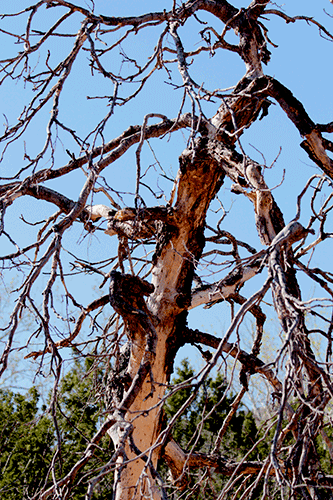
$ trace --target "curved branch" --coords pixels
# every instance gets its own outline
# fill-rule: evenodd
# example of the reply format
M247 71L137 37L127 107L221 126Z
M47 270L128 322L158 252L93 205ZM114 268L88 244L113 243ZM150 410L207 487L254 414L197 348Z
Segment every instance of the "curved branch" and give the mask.
M262 251L247 261L246 265L242 266L241 265L237 266L224 278L219 282L203 286L193 290L192 295L191 302L189 310L204 304L208 307L215 303L226 299L240 290L244 283L257 274L261 270L263 259L266 252Z
M84 320L89 313L94 310L104 306L109 303L109 295L105 295L97 299L92 302L82 310L77 320L73 330L70 336L55 343L54 342L54 347L57 348L68 347L78 335L81 329ZM35 359L40 356L46 353L52 352L52 347L48 345L44 350L40 351L35 351L30 353L26 355L24 359L31 358Z
M203 0L189 0L180 7L174 10L159 12L153 12L137 16L123 17L115 17L103 15L95 15L89 10L65 0L47 0L48 7L64 6L75 12L79 12L85 16L90 22L99 23L101 22L108 26L122 27L123 26L132 26L137 27L143 24L150 23L159 24L166 21L169 21L175 18L185 20L198 10L205 10L213 14L224 22L226 22L237 14L238 10L225 0L217 0L213 1Z
M166 445L163 451L163 457L169 466L174 480L179 481L186 467L191 468L209 467L214 469L216 472L226 476L232 476L236 469L238 474L243 475L249 475L258 474L265 466L265 462L255 461L246 461L238 462L231 460L226 460L223 456L213 455L209 455L202 453L194 453L186 454L181 448L172 438ZM184 484L180 484L180 489L184 489L187 486ZM274 469L270 469L270 475L275 474Z
M333 40L333 35L321 24L317 21L311 17L307 16L292 16L294 17L289 16L285 13L276 9L267 9L266 11L265 9L265 14L272 14L278 16L282 18L286 21L287 24L291 23L295 23L297 21L302 20L306 22L308 24L313 24L318 27L319 31L325 33L326 36Z
M266 378L277 393L281 393L282 389L282 385L271 369L262 361L258 357L251 355L240 349L238 345L225 341L222 346L222 351L237 359L240 363L244 364L251 373L259 373ZM220 344L221 339L207 333L187 328L184 335L190 343L198 343L217 349Z
M107 165L113 162L121 156L133 145L140 142L142 126L137 125L131 126L116 138L101 146L94 148L91 152L80 157L57 169L43 169L38 171L25 179L25 185L29 185L34 186L36 183L58 178L79 168L88 163L91 159L110 152L116 149L116 153L108 160ZM176 118L168 120L164 120L158 123L147 126L145 130L145 139L162 137L165 134L180 130L180 129L192 126L193 122L193 117L190 113L186 113ZM18 189L21 185L21 181L16 181L0 186L0 195L4 195L7 191ZM194 127L196 125L198 118L194 118ZM204 128L204 120L201 119Z
M326 141L321 134L322 126L318 126L311 120L302 104L292 93L292 92L277 80L271 77L264 77L267 81L267 94L274 98L279 104L288 117L294 124L299 131L302 137L306 139L301 143L301 147L306 151L311 159L333 180L333 162L326 152Z
M73 482L78 473L91 458L98 447L98 445L102 438L111 427L116 423L117 419L107 419L104 423L96 433L88 445L81 459L77 461L68 474L62 479L45 491L44 492L40 492L31 499L34 500L44 500L53 494L56 487L61 487ZM112 456L114 463L121 452L121 446L115 452Z

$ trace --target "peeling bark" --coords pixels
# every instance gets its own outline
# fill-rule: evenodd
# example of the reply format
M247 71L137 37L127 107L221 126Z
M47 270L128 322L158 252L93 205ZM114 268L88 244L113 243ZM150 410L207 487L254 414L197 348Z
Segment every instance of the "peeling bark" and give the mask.
M319 500L331 497L332 478L323 474L315 440L320 432L333 457L332 444L323 429L333 395L330 367L332 324L328 321L327 331L320 331L329 342L326 364L320 364L314 354L305 314L312 305L303 301L296 274L293 246L314 232L315 223L319 229L318 239L297 253L299 259L333 234L324 228L331 209L331 194L316 208L325 183L331 188L327 178L311 179L297 199L297 216L287 224L266 180L262 166L247 156L241 141L248 128L267 115L273 99L297 129L302 139L300 146L326 175L333 180L332 142L322 135L333 132L333 123L315 124L297 97L278 80L263 73L270 58L268 30L264 24L267 15L278 16L289 23L301 20L315 24L331 41L333 37L322 25L303 15L292 18L277 9L267 10L268 0L253 0L248 7L239 9L224 0L190 0L178 6L174 1L171 10L124 17L103 15L65 0L45 0L6 18L27 15L25 34L9 33L20 47L16 55L0 62L1 83L9 78L33 85L34 94L14 124L4 123L4 150L22 137L36 115L50 105L44 148L34 159L25 150L24 166L0 186L0 232L16 250L0 258L7 268L29 266L7 327L8 337L1 359L0 374L6 369L23 310L30 307L45 338L45 349L29 352L26 358L35 358L50 353L58 375L61 370L60 348L74 346L87 316L98 330L97 312L109 303L114 311L112 341L107 335L109 324L95 342L96 352L102 337L105 349L100 356L110 364L105 379L106 420L72 470L60 480L52 469L53 487L46 488L33 498L71 496L70 488L107 432L113 441L114 452L105 470L88 483L87 498L91 498L100 478L114 468L114 500L166 499L169 495L158 472L159 459L165 460L171 471L174 487L183 492L187 486L187 471L205 469L230 478L219 495L253 499L259 483L264 483L262 496L268 496L270 483L281 489L281 496ZM241 365L239 377L242 387L217 439L214 453L186 453L172 438L172 425L163 429L163 409L176 354L185 343L209 346L216 351L205 355L206 364L192 385L198 391L224 353ZM232 460L217 454L218 443L256 373L268 380L277 406L275 428L265 460ZM64 271L61 258L63 235L76 223L81 223L85 231L97 234L99 222L108 224L104 234L119 238L118 252L107 261L91 263L78 258L72 265L75 271L94 272L110 283L109 294L93 300L85 307L79 305L66 286L68 271ZM82 138L59 118L62 91L82 50L88 51L91 71L107 79L114 86L112 96L105 96L107 115ZM183 93L178 116L172 119L153 111L145 115L141 126L126 124L119 135L109 141L107 124L117 106L121 108L140 93L147 82L160 68L170 76L172 63L177 63ZM180 155L178 175L171 179L159 164L163 177L174 183L169 194L163 187L164 206L147 206L141 191L144 175L140 155L145 141L188 129L188 143ZM227 176L233 183L230 191L251 201L257 233L264 248L258 252L223 228L223 217L213 230L207 215ZM244 76L227 91L206 89L191 76L191 58L207 50L212 57L218 49L229 50L244 62ZM42 223L35 242L20 248L5 227L5 211L23 195L55 205L59 211ZM231 309L231 320L223 339L187 327L188 311L203 304L207 309L227 300ZM41 70L35 71L32 56L53 37L63 35L57 28L76 15L81 21L68 56L54 65L50 50ZM271 289L275 313L280 322L283 344L272 365L266 365L259 356L266 318L262 302ZM126 194L127 200L135 185L133 206L125 206L123 192L114 197L113 174L107 170L135 144L136 180ZM163 26L152 53L144 63L130 58L120 44L130 36L159 25ZM54 308L52 290L57 279L64 290L67 309L77 309L76 319L67 317L65 335L53 341L52 315L60 316ZM181 38L183 25L192 17L199 21L200 10L217 19L219 28L202 23L202 44L188 53ZM76 200L43 184L82 168L85 178ZM218 268L218 278L200 275L200 266L213 251L203 252L206 242L231 245L231 251L214 251L228 258ZM35 28L35 14L45 7L63 14L44 34ZM71 161L58 167L54 147L64 133L77 148L78 156L66 149ZM255 318L255 333L251 351L242 350L241 325L248 312ZM331 273L311 270L305 263L298 266L332 298ZM42 273L51 274L42 295L41 313L30 294L33 286ZM300 224L301 198L312 188L308 228ZM115 74L106 60L113 49L119 50L126 70ZM255 276L263 277L259 290L244 298L239 292ZM209 119L202 112L201 100L219 101ZM136 255L135 247L155 244L153 257L146 250ZM224 39L230 29L239 38L233 45ZM93 201L96 193L103 193L107 204ZM110 45L96 45L109 35ZM216 240L206 237L205 230L212 230ZM124 272L127 258L131 275ZM151 191L159 202L163 195ZM200 285L192 287L196 275ZM188 98L190 112L184 113ZM151 118L162 121L148 125ZM243 258L244 247L251 255ZM39 40L32 44L31 33ZM229 340L235 334L238 342ZM238 486L237 476L244 481ZM171 53L174 60L165 59Z

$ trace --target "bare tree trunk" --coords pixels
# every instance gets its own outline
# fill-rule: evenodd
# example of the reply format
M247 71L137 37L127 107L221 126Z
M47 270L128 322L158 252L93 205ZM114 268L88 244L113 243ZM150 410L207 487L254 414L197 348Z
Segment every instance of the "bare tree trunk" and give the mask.
M0 258L5 270L28 268L7 326L0 325L7 338L1 357L0 375L5 371L24 309L31 308L39 328L25 342L44 331L45 347L28 353L27 357L44 359L49 353L56 380L51 406L56 415L57 392L62 366L60 348L73 346L86 317L110 303L116 317L111 342L107 332L113 320L109 320L103 331L105 343L99 358L106 363L106 419L71 470L61 480L56 476L56 454L43 489L33 498L42 500L52 496L67 498L78 474L89 461L106 432L112 438L114 449L109 463L89 483L86 499L91 500L95 485L114 469L114 500L164 500L168 497L158 471L159 460L164 458L172 474L174 488L187 488L186 470L206 469L202 476L209 477L211 469L227 478L218 498L250 500L262 483L262 498L266 498L271 484L285 497L318 500L330 498L333 478L324 474L316 443L320 432L333 460L333 445L324 431L333 395L330 372L332 322L321 316L325 326L319 331L328 342L326 363L320 364L314 355L305 312L313 306L303 301L295 270L297 266L327 293L332 307L332 273L301 263L299 259L313 251L317 245L333 234L324 228L331 207L333 169L332 142L322 135L333 133L333 123L317 124L308 116L302 104L282 83L262 71L270 59L267 19L279 18L290 24L300 21L315 25L330 41L333 37L322 24L307 16L290 17L266 0L253 0L247 8L238 9L225 0L189 0L184 3L173 1L171 10L124 17L96 14L94 1L90 9L65 0L43 0L17 13L0 15L6 23L26 15L25 34L1 28L0 37L10 36L21 48L0 62L1 85L12 80L31 88L17 120L10 124L7 115L0 140L4 145L0 163L13 142L23 139L33 120L50 106L44 146L34 159L23 142L24 165L0 186L0 234L15 250ZM165 429L163 410L177 350L187 343L208 345L215 353L201 353L207 363L192 386L193 391L184 406L189 405L224 353L235 362L225 398L239 366L240 389L209 453L186 452L172 439L171 424ZM313 175L296 199L297 215L287 224L264 178L265 166L248 158L240 138L253 123L267 115L273 98L302 136L301 147L326 176ZM278 409L271 426L276 426L269 450L262 460L246 460L255 451L261 438L238 460L218 454L222 439L248 389L251 374L260 373L271 385ZM113 95L93 96L107 101L106 116L89 131L74 132L72 123L60 122L60 97L83 50L89 53L91 74L106 79L113 87ZM188 128L188 145L179 158L179 170L169 196L164 206L147 206L141 192L144 182L140 156L145 141ZM108 121L123 105L132 102L161 69L171 78L171 69L176 63L180 82L170 84L184 92L173 119L148 109L141 126L127 123L118 137L106 139ZM223 219L211 228L208 212L226 177L232 180L231 193L246 197L253 205L255 225L263 248L259 251L222 228ZM83 224L84 230L98 235L100 218L107 224L106 235L119 237L118 249L108 260L109 269L77 257L65 272L62 259L64 233L76 223ZM5 210L23 195L55 205L58 212L44 220L33 241L20 247L5 227ZM198 84L191 76L192 59L224 49L239 57L245 65L245 75L229 89L205 89L204 75ZM188 310L200 305L211 307L221 301L230 302L231 320L222 339L187 327ZM274 309L281 326L282 346L271 366L258 358L266 319L261 302L271 289ZM83 307L70 292L65 281L73 269L102 276L101 287L110 281L109 293ZM135 145L136 176L124 197L108 168ZM164 25L152 53L130 57L122 46L142 31ZM76 201L43 184L81 169L85 178ZM218 266L219 281L203 283L200 279L200 259L212 254L211 267L215 266L217 256L227 256ZM184 47L180 34L188 19L200 23L200 42L191 50ZM255 334L251 352L245 352L239 328L248 312L255 318ZM70 22L76 32L68 54L56 61L54 36L72 40L71 33L62 33L63 23ZM71 161L59 167L54 145L65 138L80 156L66 149ZM35 22L44 8L61 13L57 21L43 32ZM259 289L248 298L239 293L246 282L261 272L267 275ZM68 316L64 319L54 306L53 294L57 280L63 288ZM49 275L39 308L30 292L41 275ZM313 188L309 208L311 214L307 228L300 224L301 200ZM294 255L293 244L314 233L313 226L319 230L317 239ZM116 73L108 55L119 50L122 69ZM318 210L316 204L325 184L329 194ZM112 206L93 204L95 196L101 196ZM161 165L155 181L169 179ZM238 39L237 45L227 41L230 29ZM219 99L210 119L203 114ZM202 255L207 240L215 248ZM156 245L152 259L145 245ZM201 10L213 22L200 21ZM150 194L161 200L150 185L145 185ZM128 260L131 274L125 274L124 260ZM125 206L131 195L135 207ZM199 286L192 287L197 270ZM34 59L40 48L42 63ZM92 345L87 341L85 347L90 354ZM202 415L200 425L204 426L207 415ZM218 245L228 245L228 251L222 251ZM241 225L235 220L235 235ZM237 341L232 343L230 337L236 333ZM148 125L151 118L162 120ZM77 30L74 19L81 19ZM39 169L41 159L47 165ZM326 299L317 299L321 306Z
M115 482L116 498L122 500L142 498L143 492L150 493L153 499L161 498L160 489L151 475L149 463L156 469L161 446L153 446L161 429L161 404L173 367L174 356L180 346L184 343L183 334L186 324L187 310L191 301L191 288L194 269L204 247L204 230L206 214L210 203L223 182L224 174L208 153L207 146L209 141L202 139L197 142L195 152L186 149L180 159L180 171L176 204L172 212L172 220L167 224L159 224L158 241L154 258L155 264L152 271L152 283L154 290L149 296L147 313L155 327L157 341L156 354L149 369L149 375L144 381L133 402L124 416L125 423L131 422L133 426L132 438L137 449L148 457L148 464L142 458L138 460L128 444L125 448L126 459L122 458L117 470ZM128 379L133 380L138 371L145 348L144 335L138 335L138 315L133 314L133 321L127 321L127 330L131 343L131 351L127 373ZM120 432L111 429L110 433L117 447ZM126 313L123 308L121 312L126 319Z

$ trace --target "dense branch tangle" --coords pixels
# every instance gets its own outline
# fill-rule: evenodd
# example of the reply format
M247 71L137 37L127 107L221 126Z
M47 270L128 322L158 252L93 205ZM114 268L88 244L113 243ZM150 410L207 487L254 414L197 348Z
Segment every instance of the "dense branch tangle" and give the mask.
M82 356L93 355L104 363L105 423L67 476L57 478L53 464L53 480L35 498L67 496L103 435L109 433L115 450L104 468L89 477L87 499L109 471L114 471L114 499L174 498L172 491L199 491L211 478L222 477L216 496L221 498L330 498L333 478L324 472L317 448L319 434L333 457L332 444L324 428L329 422L333 389L330 377L332 323L316 307L332 306L332 275L323 269L311 268L304 260L332 235L329 229L333 180L332 143L322 134L333 133L333 124L315 124L299 100L279 80L263 73L263 66L269 62L267 16L282 18L288 23L304 20L317 26L327 38L333 39L328 29L307 16L292 17L268 6L267 0L257 0L240 10L223 0L190 0L180 5L173 1L172 9L135 16L117 17L62 0L43 0L16 13L4 13L2 34L13 38L20 50L1 61L1 86L16 82L26 88L17 121L7 115L1 137L3 166L14 144L24 144L24 160L15 172L2 173L0 189L0 235L9 250L1 256L4 273L12 268L26 271L8 325L2 325L7 337L1 357L0 374L6 369L16 345L17 331L23 313L28 309L34 316L39 328L26 341L27 358L49 360L57 378L50 408L56 407L56 388L62 374L62 349L73 345ZM274 100L301 135L301 147L322 172L311 177L295 202L296 216L286 221L264 177L264 166L251 159L244 150L241 137L257 120L266 117ZM238 386L238 392L210 451L195 450L196 435L185 451L172 438L173 426L203 389L214 368L225 369L226 385L224 397ZM248 391L253 390L252 377L260 373L277 403L270 423L242 458L220 451L221 441ZM235 230L235 235L222 227L227 213L216 223L210 212L221 189L230 180L233 194L246 197L253 205L255 223L262 249L258 251ZM169 394L182 389L169 387L176 354L186 344L197 345L206 363L192 381L192 394L168 423L163 415L163 406ZM244 61L246 74L228 90L210 88L192 76L192 59L209 51L212 56L223 49ZM56 213L39 217L41 228L31 242L13 231L12 206L25 196L56 207ZM230 304L231 321L221 338L187 327L188 311L203 305L207 308ZM98 110L81 121L65 111L70 102L69 90L83 74L87 54L96 95L88 97ZM151 139L171 137L180 131L187 135L187 147L179 153L178 175L167 174ZM270 289L283 340L270 366L260 355ZM158 70L167 75L169 88L182 92L178 104L164 106L173 116L149 108L149 85L159 86ZM101 278L100 289L109 283L110 291L81 304L71 280L78 274L81 281L93 273ZM319 333L328 340L326 363L317 361L307 322L308 311L320 319ZM69 250L66 235L78 225L92 239L89 262L76 247ZM325 298L303 301L294 266L322 288ZM202 46L186 51L182 31L192 21L199 26ZM31 132L47 109L46 132L38 153ZM134 41L151 30L156 37L149 53L138 54ZM254 341L249 353L244 349L244 317L254 317ZM132 166L124 173L125 182L120 183L114 171L128 151L132 151ZM157 189L153 183L144 150L147 142L153 152ZM142 97L138 126L124 110ZM241 288L258 274L263 278L259 289L240 294ZM266 456L254 461L252 457L265 439L271 439ZM65 302L65 314L59 312L56 283L60 285ZM34 291L44 274L48 277L39 301ZM102 327L98 316L111 305L114 311ZM41 27L38 15L47 9L50 14L49 24ZM309 201L308 220L300 221L303 200ZM10 22L25 22L25 34L15 32ZM89 316L94 334L87 337L82 328ZM190 475L199 470L203 474L195 487ZM40 331L44 333L43 345L32 345ZM167 464L172 478L160 472L160 463ZM236 44L226 40L231 30L239 37ZM55 50L57 42L66 53L59 58ZM207 104L215 105L214 116L209 118ZM118 239L118 248L113 249L108 238ZM318 235L308 244L304 240L318 230ZM55 187L64 178L63 191ZM208 416L203 414L198 433ZM220 400L209 412L218 410ZM77 86L77 101L82 97ZM296 257L292 246L297 243Z

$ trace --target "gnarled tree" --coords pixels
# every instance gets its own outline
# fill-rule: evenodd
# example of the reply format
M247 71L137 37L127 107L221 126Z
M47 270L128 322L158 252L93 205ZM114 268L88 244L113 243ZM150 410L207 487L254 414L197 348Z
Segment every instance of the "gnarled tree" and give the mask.
M8 324L2 325L7 337L1 356L0 374L5 371L11 352L25 344L27 357L49 362L56 379L50 409L55 416L56 392L68 346L105 363L104 385L105 413L101 427L69 474L61 478L53 471L52 482L34 498L69 498L71 485L92 456L101 438L108 432L115 448L109 462L90 476L86 498L92 498L94 489L104 476L114 470L114 499L174 498L174 489L186 498L186 474L192 470L204 470L198 484L213 472L229 479L223 481L217 498L331 498L333 478L324 471L317 448L319 438L325 442L333 461L333 447L326 431L330 424L333 387L331 380L331 315L332 297L330 263L321 257L319 266L311 266L311 257L331 237L329 216L332 207L333 145L326 135L333 132L333 123L315 123L297 97L277 78L263 72L271 57L268 23L303 23L319 28L321 48L330 60L332 36L328 28L301 12L294 18L268 0L255 0L241 9L224 0L195 0L166 2L161 12L114 15L123 5L81 2L82 6L63 0L42 0L14 13L14 5L2 17L1 87L10 97L1 134L2 152L0 196L3 275L15 268L24 274ZM287 221L265 176L266 166L247 155L244 141L248 132L261 119L268 120L272 104L283 110L285 119L299 132L300 145L318 172L306 178L302 192L296 192L283 181L276 192L284 192L295 208L294 216ZM211 450L204 454L182 449L172 438L172 425L203 386L212 369L223 364L228 390L239 368L240 389ZM270 447L264 459L253 461L248 458L260 441L241 458L219 454L221 438L251 386L253 374L259 374L269 383L275 402ZM177 351L186 344L197 345L206 363L191 383L196 390L166 426L162 407L168 395L177 389L169 386ZM237 201L247 197L243 212L252 204L255 225L262 249L246 239L242 212L232 220L233 209L217 221L215 206L219 192L223 208L223 185L229 186ZM220 337L188 327L187 320L191 310L201 306L231 309L231 322ZM243 76L226 89L212 87L206 65L216 66L216 79L228 68L220 54L226 53L244 64ZM270 365L259 356L267 311L278 318L281 342ZM34 315L38 328L25 339L16 338L17 327L26 309ZM253 316L255 327L252 349L247 353L244 342L250 337L242 325L246 316ZM328 342L325 361L316 354L312 335L317 332ZM92 289L90 275L101 277L100 288L110 287L102 296ZM306 296L311 280L321 290L319 299ZM178 170L175 175L166 171L163 154ZM162 461L170 468L170 478L158 472ZM82 253L83 241L87 235L89 258ZM38 335L44 343L37 351L33 344ZM148 169L148 145L155 159ZM182 133L187 146L172 139ZM92 320L89 337L82 327ZM19 221L15 206L25 213ZM161 137L169 150L160 148ZM30 202L39 215L31 214ZM249 284L255 276L257 289ZM44 281L40 301L37 293ZM233 231L225 223L230 217ZM102 310L106 321L98 320ZM304 298L300 283L306 286Z

